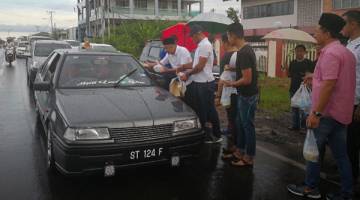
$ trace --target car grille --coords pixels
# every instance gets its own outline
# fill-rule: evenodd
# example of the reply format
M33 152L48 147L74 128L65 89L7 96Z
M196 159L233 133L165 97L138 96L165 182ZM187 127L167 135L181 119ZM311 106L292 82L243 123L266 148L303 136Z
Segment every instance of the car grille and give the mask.
M163 125L149 126L138 127L116 128L110 129L110 133L112 138L114 139L116 143L120 143L139 142L153 140L167 138L171 137L173 129L173 124L167 124Z

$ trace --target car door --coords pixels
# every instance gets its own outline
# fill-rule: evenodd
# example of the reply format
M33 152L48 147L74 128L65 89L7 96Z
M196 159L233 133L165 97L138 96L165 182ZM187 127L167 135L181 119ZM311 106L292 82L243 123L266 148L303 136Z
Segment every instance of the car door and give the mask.
M52 81L56 68L61 56L57 53L53 53L46 63L44 65L37 77L36 80L40 82L48 82L52 85L50 91L35 91L35 96L37 104L37 107L42 121L45 122L51 110L50 105L50 97L53 91L53 85Z

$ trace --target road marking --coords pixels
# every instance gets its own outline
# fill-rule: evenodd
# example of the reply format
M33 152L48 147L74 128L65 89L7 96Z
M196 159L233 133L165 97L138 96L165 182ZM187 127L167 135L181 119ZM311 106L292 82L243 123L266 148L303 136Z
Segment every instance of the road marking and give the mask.
M288 158L282 155L268 149L260 145L257 145L257 150L261 151L261 152L277 159L281 161L291 165L300 169L304 171L306 171L306 166L302 163L296 161ZM320 177L326 181L336 185L339 186L340 186L340 183L327 179L327 175L325 173L321 172L320 175Z

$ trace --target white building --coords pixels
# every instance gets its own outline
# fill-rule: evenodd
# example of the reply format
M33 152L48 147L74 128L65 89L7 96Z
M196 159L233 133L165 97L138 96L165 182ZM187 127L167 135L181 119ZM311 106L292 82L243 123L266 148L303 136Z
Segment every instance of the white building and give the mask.
M78 19L80 31L80 34L86 34L86 28L88 31L87 35L96 36L104 35L107 25L120 24L120 20L166 20L185 21L203 12L204 6L204 0L78 0Z

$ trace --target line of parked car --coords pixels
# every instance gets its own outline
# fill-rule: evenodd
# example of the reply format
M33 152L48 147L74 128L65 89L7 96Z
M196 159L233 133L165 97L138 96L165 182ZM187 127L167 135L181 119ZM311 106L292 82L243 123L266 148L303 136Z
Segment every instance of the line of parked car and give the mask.
M132 56L118 51L110 45L93 44L91 49L81 49L81 44L67 41L55 41L48 38L31 38L28 42L30 55L23 53L27 58L27 64L28 86L34 91L35 107L38 118L42 125L46 136L46 163L49 171L59 171L64 174L75 175L99 172L106 176L113 176L118 169L139 166L166 164L175 167L183 164L186 160L199 156L204 137L204 133L200 127L198 118L193 110L180 99L173 96L167 91L158 86L157 75L144 69L138 60Z

